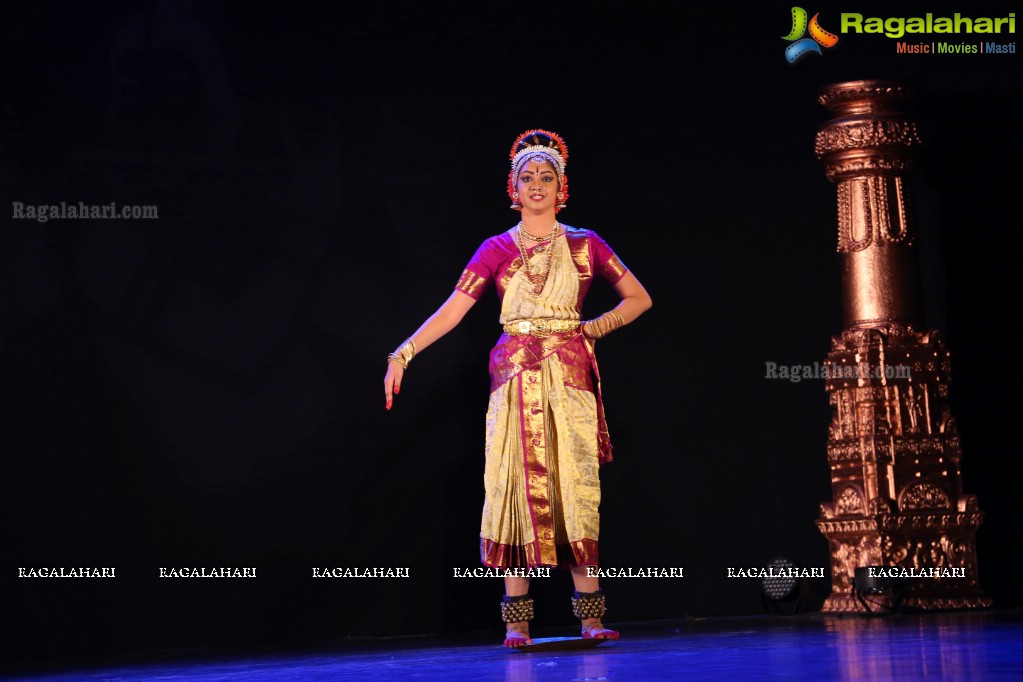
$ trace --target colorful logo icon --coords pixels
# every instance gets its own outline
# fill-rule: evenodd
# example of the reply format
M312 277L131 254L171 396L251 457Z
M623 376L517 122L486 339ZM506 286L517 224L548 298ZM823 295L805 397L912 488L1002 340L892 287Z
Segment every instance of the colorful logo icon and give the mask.
M815 15L807 22L808 13L802 8L793 6L792 11L792 28L789 34L782 38L792 43L785 48L786 59L790 64L794 64L812 52L822 56L822 48L833 48L838 42L838 36L822 28L818 21L819 13ZM810 37L804 37L808 31Z

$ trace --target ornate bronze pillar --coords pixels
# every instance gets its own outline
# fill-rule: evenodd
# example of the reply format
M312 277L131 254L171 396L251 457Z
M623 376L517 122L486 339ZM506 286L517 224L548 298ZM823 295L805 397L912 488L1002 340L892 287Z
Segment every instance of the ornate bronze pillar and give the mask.
M903 110L909 94L902 84L883 81L853 81L822 88L817 100L835 115L816 134L816 155L824 162L828 179L837 184L838 220L838 251L842 258L843 329L825 360L826 388L833 411L827 446L834 500L823 504L817 525L830 544L832 591L821 609L826 612L862 612L864 608L853 593L853 578L856 567L879 566L906 569L907 587L902 606L931 610L987 607L993 603L978 585L975 533L983 518L975 497L963 493L960 469L961 446L948 403L951 358L937 331L923 329L912 216L906 179L921 141L916 122Z

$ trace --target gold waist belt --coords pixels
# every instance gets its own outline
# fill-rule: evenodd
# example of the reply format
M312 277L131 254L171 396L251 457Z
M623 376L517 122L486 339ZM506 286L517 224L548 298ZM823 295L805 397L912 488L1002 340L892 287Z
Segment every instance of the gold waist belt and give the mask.
M532 320L524 320L503 324L504 332L512 336L529 335L537 337L545 337L556 333L577 331L580 326L580 320L550 319L534 319Z

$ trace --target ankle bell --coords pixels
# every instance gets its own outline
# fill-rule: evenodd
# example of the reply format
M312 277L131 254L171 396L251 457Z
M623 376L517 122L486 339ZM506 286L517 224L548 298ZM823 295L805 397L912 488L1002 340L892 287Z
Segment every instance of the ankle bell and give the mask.
M598 618L602 618L606 612L605 595L599 590L589 593L581 593L576 591L572 598L572 604L573 612L576 617L581 619Z
M509 623L528 621L534 619L534 602L532 598L527 595L516 596L512 597L506 595L501 604L501 615L504 622Z

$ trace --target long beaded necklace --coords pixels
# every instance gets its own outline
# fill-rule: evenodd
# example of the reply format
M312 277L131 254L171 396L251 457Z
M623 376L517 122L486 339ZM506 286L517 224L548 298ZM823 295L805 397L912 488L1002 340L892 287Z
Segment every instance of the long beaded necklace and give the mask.
M555 247L555 241L561 230L560 224L556 222L550 233L544 237L537 237L528 233L520 221L518 228L518 235L517 242L520 252L526 277L532 286L532 290L535 295L541 294L551 269ZM541 252L547 250L543 270L535 274L530 270L529 259L524 244L524 238L541 243L534 249ZM548 241L549 245L545 246Z

